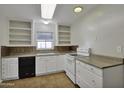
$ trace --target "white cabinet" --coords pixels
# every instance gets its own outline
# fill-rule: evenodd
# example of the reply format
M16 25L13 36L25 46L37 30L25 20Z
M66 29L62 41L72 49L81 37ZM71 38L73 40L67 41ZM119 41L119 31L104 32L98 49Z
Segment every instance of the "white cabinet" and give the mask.
M64 70L64 55L53 55L49 56L36 56L35 67L36 65L35 69L36 67L36 74L37 76L51 73L62 71ZM18 71L18 58L2 58L2 80L10 80L17 79L19 78Z
M65 58L65 55L59 55L55 58L57 58L56 62L57 61L56 63L57 65L57 68L56 66L57 71L64 71Z
M62 71L64 70L64 56L62 55L54 55L50 56L37 56L36 59L36 75L41 75L55 72Z
M75 76L76 75L75 70L75 58L73 56L72 58L67 56L64 58L66 58L65 63L65 68L66 74L73 82L74 84L76 80L74 79L76 79Z
M37 57L36 58L36 75L41 75L46 73L46 60L47 58L39 56Z
M18 79L18 58L2 58L2 79L5 80Z
M104 87L107 88L111 88L116 87L116 88L120 87L124 87L123 84L123 65L116 66L102 69L98 68L95 67L84 63L80 61L76 60L76 83L81 87L86 88L84 87L89 88L100 88Z
M57 66L56 56L49 56L47 59L46 63L47 73L54 72L56 71L56 64Z

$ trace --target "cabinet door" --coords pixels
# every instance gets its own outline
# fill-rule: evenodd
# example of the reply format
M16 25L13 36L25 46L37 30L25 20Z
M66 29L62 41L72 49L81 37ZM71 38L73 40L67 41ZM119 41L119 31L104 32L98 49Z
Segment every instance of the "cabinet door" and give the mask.
M18 64L13 62L9 62L11 63L8 63L7 76L8 79L11 78L9 79L13 78L14 79L18 79Z
M65 70L67 73L68 71L75 75L75 60L70 58L66 57Z
M56 59L57 56L46 56L48 57L47 60L46 64L47 68L47 72L49 73L50 72L55 72L56 70L56 66L57 66L56 62L57 64Z
M57 66L56 70L57 68L57 71L61 71L65 69L64 68L65 56L63 55L59 55L56 57L57 61L56 59Z
M3 62L3 59L2 61L2 78L3 80L6 79L7 74L7 70L8 66L7 62Z
M36 75L41 75L46 73L46 64L47 62L46 57L36 57Z
M3 79L11 79L9 80L14 79L18 79L18 58L5 58L7 59L3 59L2 62L2 75Z
M102 82L103 80L101 79L103 78L91 72L86 68L85 68L83 63L78 61L76 64L76 74L77 76L75 77L80 77L81 81L80 82L82 85L84 81L85 82L89 85L94 88L101 88L103 84Z

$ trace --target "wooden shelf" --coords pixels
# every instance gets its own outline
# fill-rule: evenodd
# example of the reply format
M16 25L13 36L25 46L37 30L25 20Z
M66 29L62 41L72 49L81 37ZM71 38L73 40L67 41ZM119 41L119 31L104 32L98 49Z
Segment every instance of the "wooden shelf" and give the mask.
M59 31L59 33L70 33L70 31Z
M11 45L6 45L6 47L32 47L30 46L35 47L34 45L27 44L23 45L19 44L21 45L17 44L19 45L13 44L15 45L11 44L13 45L9 44Z
M20 41L18 42L22 41L29 42L32 40L24 39L10 39L10 41Z
M32 29L30 28L23 28L15 27L11 27L8 29L12 29L19 30L30 31Z
M18 33L20 34L15 33L11 33L8 35L13 36L30 36L30 34L24 34Z

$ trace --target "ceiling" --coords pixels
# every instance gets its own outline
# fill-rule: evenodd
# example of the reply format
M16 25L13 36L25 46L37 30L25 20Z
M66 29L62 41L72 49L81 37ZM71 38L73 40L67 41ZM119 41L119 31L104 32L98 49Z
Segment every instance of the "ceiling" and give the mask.
M75 23L75 20L81 16L82 16L89 11L90 11L97 5L89 4L77 4L79 5L75 4L58 4L55 11L53 18L59 23L57 24L64 25L71 25L74 21ZM0 4L0 16L2 15L8 17L24 18L27 19L27 18L30 19L41 19L41 11L40 4L14 4L16 5L12 4L10 5L6 4L4 5ZM77 14L76 15L73 11L74 7L76 7L77 6L81 6L83 7L83 11L81 13Z
M75 20L79 18L81 16L82 16L90 11L97 6L94 4L58 4L55 11L54 15L54 19L57 20L58 24L65 25L71 25L74 21L75 23ZM73 9L76 7L79 6L83 7L83 11L77 14L73 12Z
M40 16L41 14L40 8L41 10L40 5L41 4L0 4L0 16L4 15L2 16L11 17L9 18L13 17L17 18L32 19L38 19L42 17Z

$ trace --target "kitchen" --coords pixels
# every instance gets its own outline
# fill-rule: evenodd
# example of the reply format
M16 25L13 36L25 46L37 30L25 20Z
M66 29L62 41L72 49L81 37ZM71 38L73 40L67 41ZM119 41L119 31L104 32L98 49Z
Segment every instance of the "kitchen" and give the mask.
M58 4L54 5L40 4L16 4L4 5L0 4L0 26L1 30L0 37L1 52L0 77L0 87L11 87L22 88L26 87L28 88L32 87L39 88L75 88L124 88L124 73L123 69L124 63L123 64L124 53L123 34L124 34L123 30L124 28L123 24L124 20L124 11L123 13L124 5L96 4ZM52 14L52 17L46 14ZM48 8L50 10L43 10Z

